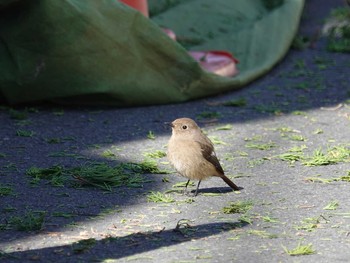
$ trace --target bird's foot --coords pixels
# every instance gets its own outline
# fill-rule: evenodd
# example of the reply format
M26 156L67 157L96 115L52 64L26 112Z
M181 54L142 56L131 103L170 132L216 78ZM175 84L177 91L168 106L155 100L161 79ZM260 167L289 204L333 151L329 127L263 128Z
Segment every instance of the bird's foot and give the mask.
M186 188L183 192L183 195L190 197L194 197L197 196L198 192L196 191L193 193L192 191L188 191Z

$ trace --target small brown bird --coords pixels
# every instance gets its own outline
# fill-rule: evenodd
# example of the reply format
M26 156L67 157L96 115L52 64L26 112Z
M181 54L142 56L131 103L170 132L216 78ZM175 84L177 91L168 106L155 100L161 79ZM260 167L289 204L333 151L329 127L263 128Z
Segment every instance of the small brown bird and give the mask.
M196 123L196 122L188 118L181 118L171 122L172 131L172 135L168 143L168 149L167 156L170 162L181 176L188 178L186 185L186 190L190 180L197 180L199 181L194 195L197 195L199 186L202 180L206 179L211 176L216 176L221 178L235 191L240 190L240 188L232 182L229 178L225 176L224 172L216 156L213 145L209 138L203 133Z

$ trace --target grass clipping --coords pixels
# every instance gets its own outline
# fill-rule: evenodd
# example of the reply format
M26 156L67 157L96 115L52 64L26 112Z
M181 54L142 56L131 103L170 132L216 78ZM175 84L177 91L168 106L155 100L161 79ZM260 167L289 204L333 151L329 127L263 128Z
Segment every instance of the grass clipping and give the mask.
M349 145L338 145L340 146L328 147L326 150L319 148L313 151L312 155L305 155L303 152L304 149L307 148L306 146L299 149L295 148L290 149L287 153L282 154L278 156L281 160L285 161L289 161L291 164L297 161L301 161L303 165L308 166L322 166L335 164L343 162L350 162L350 150Z
M298 243L298 244L295 248L291 249L285 248L287 247L282 246L284 250L288 255L293 256L310 255L315 253L316 252L313 248L311 243L307 244L308 245L303 245L300 243Z
M32 167L27 170L26 174L32 177L35 183L43 179L49 180L55 186L63 186L69 181L74 187L91 186L96 187L108 191L112 191L112 187L119 187L124 186L134 188L142 188L144 183L152 182L142 174L163 174L168 172L159 169L156 162L151 160L146 160L141 163L121 163L115 166L111 166L106 163L91 163L77 167L71 168L65 168L61 166L53 166L49 168L42 168ZM72 177L74 180L70 180Z

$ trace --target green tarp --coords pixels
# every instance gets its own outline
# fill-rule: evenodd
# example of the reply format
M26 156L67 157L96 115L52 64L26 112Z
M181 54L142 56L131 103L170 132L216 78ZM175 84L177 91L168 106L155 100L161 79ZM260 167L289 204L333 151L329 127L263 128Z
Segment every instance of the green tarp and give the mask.
M126 106L159 104L179 102L212 95L239 88L269 71L286 54L296 33L305 0L185 0L171 1L159 0L149 1L152 16L149 20L136 11L116 1L108 0L38 0L34 1L20 0L0 0L0 101L13 104L43 101L52 101L71 104L84 104ZM204 71L188 54L184 47L164 34L160 27L171 28L185 46L193 50L224 50L232 52L239 61L239 75L232 78L221 77Z

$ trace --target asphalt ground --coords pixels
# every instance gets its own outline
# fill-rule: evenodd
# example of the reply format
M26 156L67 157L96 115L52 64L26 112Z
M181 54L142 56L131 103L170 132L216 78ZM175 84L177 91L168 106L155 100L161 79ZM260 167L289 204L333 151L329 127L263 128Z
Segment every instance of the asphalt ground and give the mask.
M0 111L0 262L349 262L350 258L350 143L349 139L350 117L350 54L327 52L327 38L319 37L303 50L291 50L283 61L265 76L241 90L187 103L159 106L128 108L85 108L39 105L18 108L2 107ZM163 155L171 131L162 124L180 117L194 118L215 143L216 152L228 176L243 189L235 193L218 177L202 182L198 196L182 195L182 187L173 187L186 180L176 175ZM319 33L331 9L345 4L341 1L307 0L299 34L312 37ZM109 167L121 167L129 177L120 186L92 185L88 186L83 176L89 168L107 175ZM158 168L167 173L144 169L145 159L156 163ZM34 168L52 168L39 177Z

